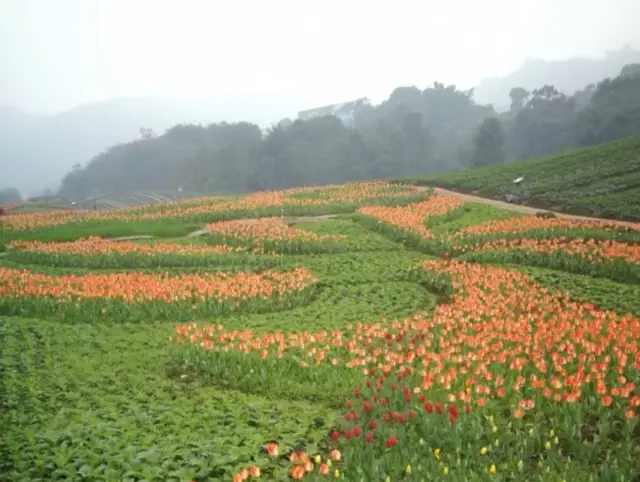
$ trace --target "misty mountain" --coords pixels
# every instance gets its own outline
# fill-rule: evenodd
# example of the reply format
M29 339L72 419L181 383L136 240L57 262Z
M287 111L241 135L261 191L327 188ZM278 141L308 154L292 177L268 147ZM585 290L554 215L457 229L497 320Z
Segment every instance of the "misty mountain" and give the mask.
M627 64L640 63L640 51L626 46L619 50L606 52L603 57L595 58L574 58L565 60L551 61L536 59L528 59L521 68L503 77L488 78L477 85L474 91L474 100L481 104L492 104L497 111L507 111L510 104L509 92L512 88L521 87L530 91L544 85L553 85L558 91L570 95L590 84L595 84L605 78L616 77Z
M177 124L209 124L215 122L249 120L264 127L294 112L297 106L280 100L278 105L267 96L255 97L246 96L242 98L226 99L221 103L173 100L162 98L136 98L116 99L79 106L54 116L33 116L10 107L0 107L0 188L17 187L23 195L37 194L47 189L55 190L64 176L76 164L84 165L97 155L114 145L129 142L140 137L140 128L149 128L159 135Z

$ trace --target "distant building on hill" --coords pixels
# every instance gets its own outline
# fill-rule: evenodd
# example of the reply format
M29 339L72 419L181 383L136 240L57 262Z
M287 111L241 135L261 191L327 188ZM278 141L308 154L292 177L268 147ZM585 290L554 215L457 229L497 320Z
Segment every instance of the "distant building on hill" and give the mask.
M337 117L342 121L344 125L350 127L353 123L357 109L363 106L372 105L369 99L365 97L351 101L302 111L298 113L298 119L303 120L308 120L317 117L332 115Z

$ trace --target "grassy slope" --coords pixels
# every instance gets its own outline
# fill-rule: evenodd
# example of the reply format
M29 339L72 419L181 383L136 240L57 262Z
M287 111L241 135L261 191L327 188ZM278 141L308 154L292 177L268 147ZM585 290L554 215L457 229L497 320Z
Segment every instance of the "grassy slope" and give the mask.
M513 179L524 177L522 188L523 197L530 205L569 213L621 219L640 220L640 136L584 149L570 151L541 158L507 163L481 168L433 176L428 176L412 179L411 182L432 186L438 186L468 193L477 193L489 197L501 197L506 193L517 193L518 188L514 188Z

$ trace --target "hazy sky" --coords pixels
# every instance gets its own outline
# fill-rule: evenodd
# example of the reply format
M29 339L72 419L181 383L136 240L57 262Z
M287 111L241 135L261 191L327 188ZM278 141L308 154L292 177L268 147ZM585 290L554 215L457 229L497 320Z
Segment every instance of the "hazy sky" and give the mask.
M627 43L640 47L640 0L503 0L393 1L325 0L321 2L294 0L179 0L0 0L0 105L10 105L32 113L56 113L81 103L117 97L159 95L176 98L222 98L263 95L292 100L305 108L367 96L376 101L384 99L398 85L426 86L437 80L468 88L488 76L505 74L518 68L527 56L554 59L580 55L600 55L605 50L618 48Z

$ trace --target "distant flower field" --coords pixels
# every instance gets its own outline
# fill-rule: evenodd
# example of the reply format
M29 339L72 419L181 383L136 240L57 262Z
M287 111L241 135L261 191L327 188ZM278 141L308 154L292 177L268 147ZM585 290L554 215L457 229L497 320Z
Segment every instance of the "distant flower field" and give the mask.
M282 215L283 211L297 213L340 210L350 211L356 206L368 201L394 204L395 200L401 202L405 199L420 199L425 197L423 191L414 187L400 187L381 182L358 183L337 186L298 188L281 191L263 192L236 198L209 197L185 200L146 207L124 208L106 212L78 212L65 210L9 215L4 220L8 229L15 230L25 230L66 225L72 223L103 222L115 221L125 223L189 218L219 220L241 217L265 217L271 215Z

